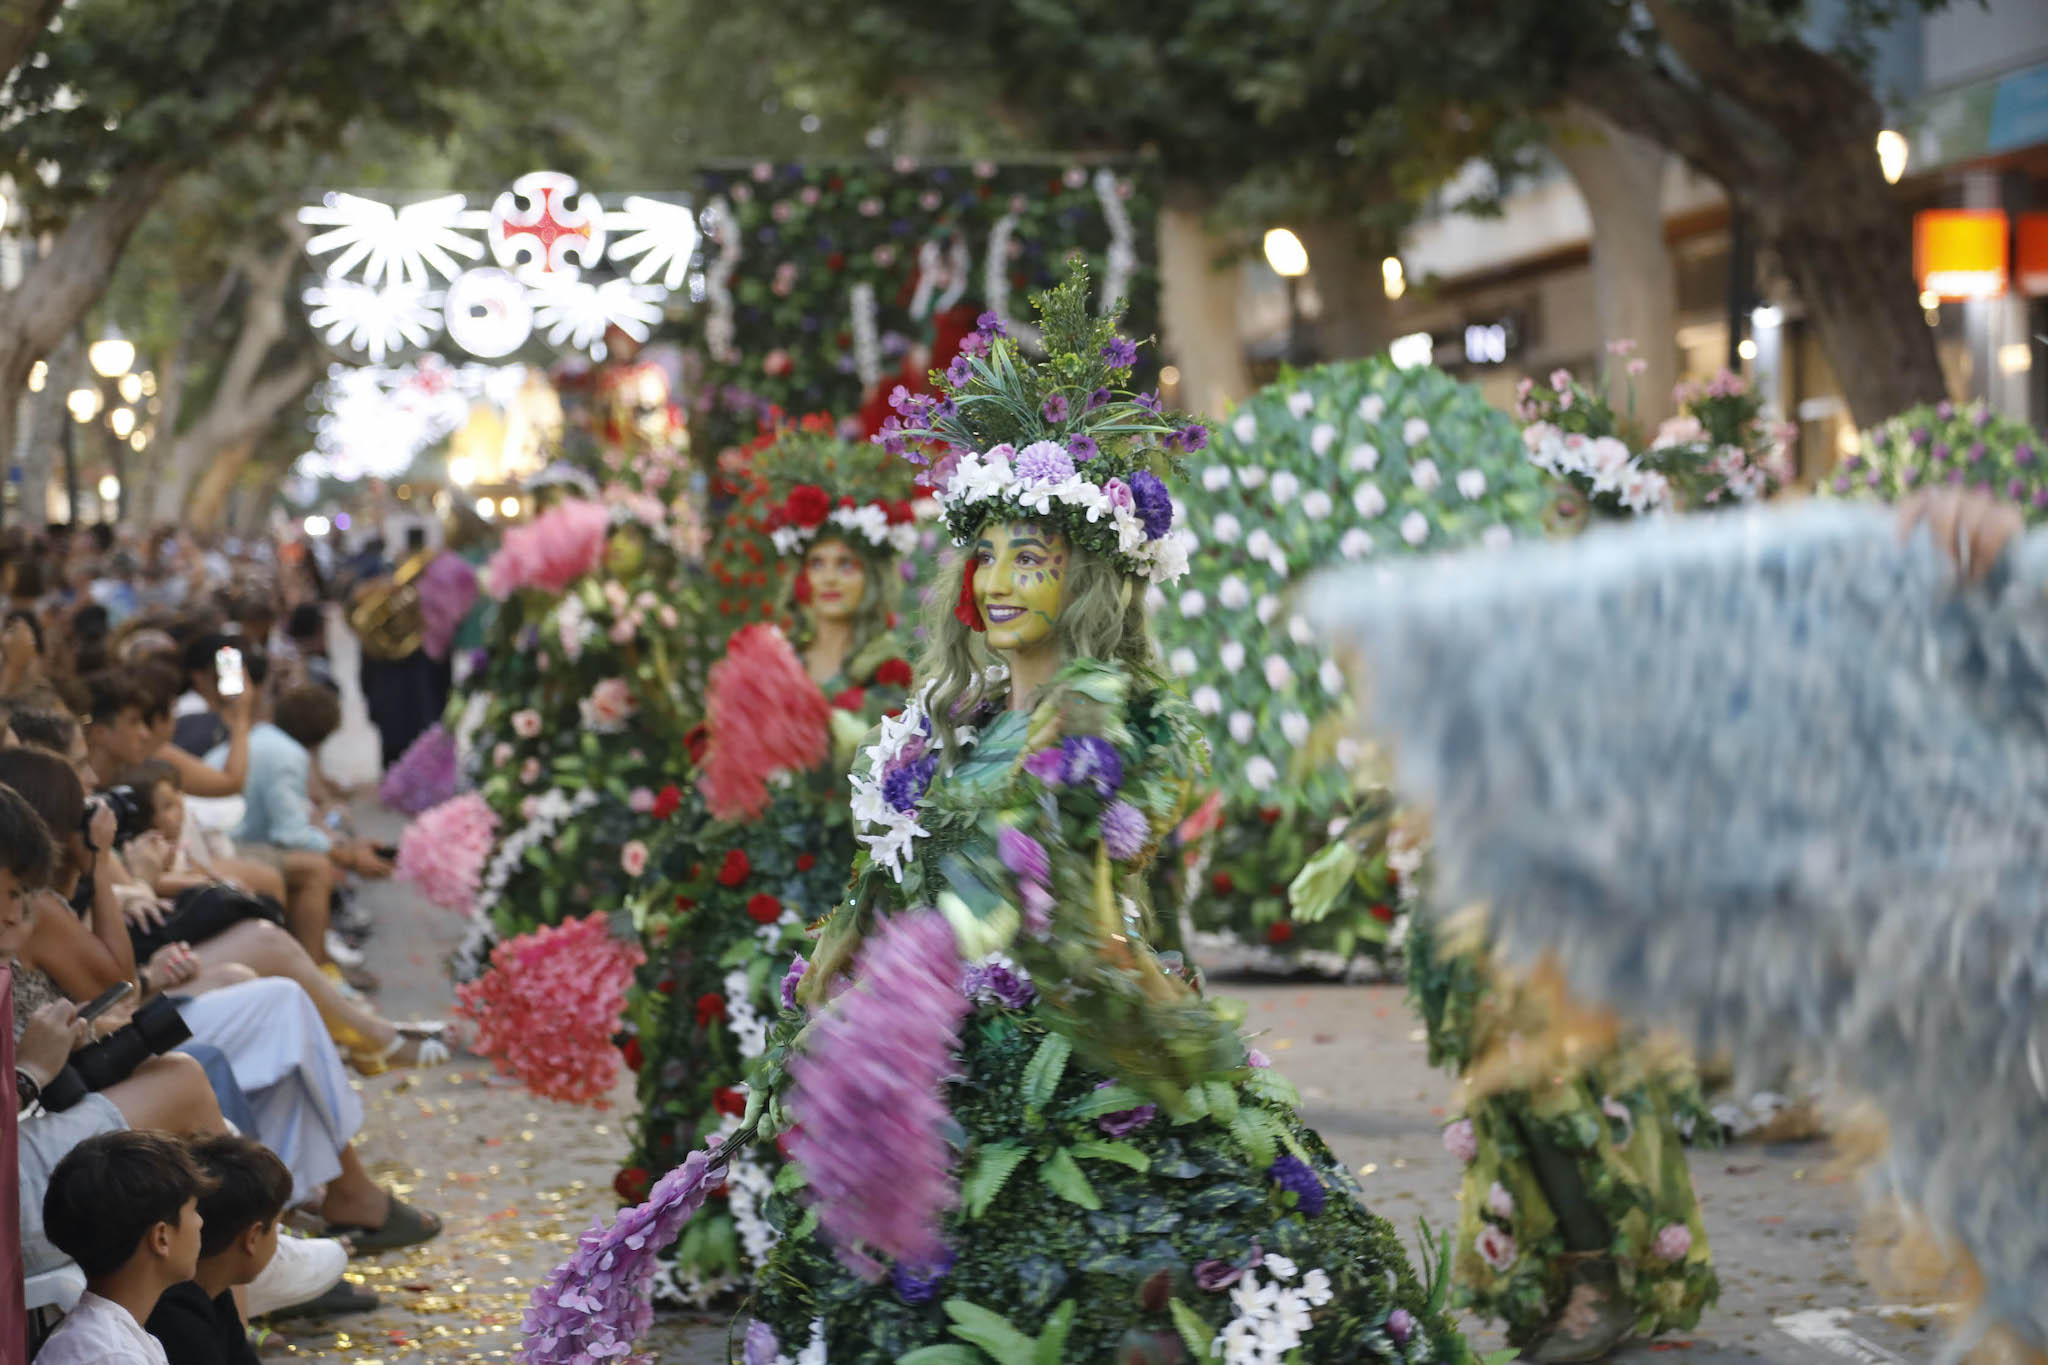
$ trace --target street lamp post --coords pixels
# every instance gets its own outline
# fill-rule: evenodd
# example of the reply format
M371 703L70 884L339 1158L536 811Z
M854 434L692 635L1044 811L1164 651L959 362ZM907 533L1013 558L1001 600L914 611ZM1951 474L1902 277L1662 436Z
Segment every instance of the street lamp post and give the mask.
M1309 255L1297 235L1287 228L1277 227L1266 231L1263 243L1265 257L1270 267L1285 281L1288 312L1287 360L1294 364L1304 363L1307 358L1307 343L1300 298L1301 281L1309 269Z

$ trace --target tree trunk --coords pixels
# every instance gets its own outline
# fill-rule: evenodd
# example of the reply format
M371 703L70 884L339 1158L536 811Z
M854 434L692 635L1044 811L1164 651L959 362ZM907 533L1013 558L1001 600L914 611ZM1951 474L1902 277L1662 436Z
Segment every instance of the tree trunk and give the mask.
M255 449L255 440L249 439L217 451L212 463L203 471L184 506L181 521L188 529L207 532L219 529L229 493Z
M1381 264L1387 253L1374 237L1346 220L1311 220L1300 226L1300 235L1308 254L1311 280L1322 308L1313 328L1318 360L1336 360L1372 355L1384 349L1391 340L1390 314Z
M1592 230L1590 258L1597 329L1603 341L1633 341L1644 373L1631 377L1619 359L1608 362L1603 378L1608 399L1623 412L1632 394L1635 417L1648 433L1674 412L1672 394L1678 375L1676 269L1666 241L1661 201L1667 153L1660 145L1629 133L1584 105L1572 104L1552 118L1552 149L1571 175L1588 208Z
M173 448L173 436L180 420L190 345L189 329L158 364L158 408L152 423L151 441L137 460L138 486L125 509L132 524L142 527L175 523L179 507L165 505L163 494L168 463Z
M0 0L0 84L27 57L62 7L64 0Z
M23 473L19 491L19 518L24 527L39 528L47 522L50 479L60 467L65 425L72 421L65 403L66 395L81 384L88 373L82 347L74 332L46 357L47 371L42 392L26 396L29 407L25 441L17 459Z
M1169 188L1158 223L1164 351L1181 372L1179 407L1214 417L1222 415L1229 404L1251 393L1254 387L1239 338L1237 314L1239 282L1236 270L1217 265L1229 247L1206 227L1204 197L1185 187Z

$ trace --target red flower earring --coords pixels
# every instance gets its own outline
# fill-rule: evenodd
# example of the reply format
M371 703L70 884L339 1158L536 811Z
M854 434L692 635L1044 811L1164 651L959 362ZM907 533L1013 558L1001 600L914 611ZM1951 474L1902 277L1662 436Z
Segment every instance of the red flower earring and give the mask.
M813 596L813 589L807 570L799 570L793 586L793 597L797 604L807 606L811 603Z
M985 632L985 624L974 598L974 575L971 564L964 573L960 592L954 611L955 618L974 632Z

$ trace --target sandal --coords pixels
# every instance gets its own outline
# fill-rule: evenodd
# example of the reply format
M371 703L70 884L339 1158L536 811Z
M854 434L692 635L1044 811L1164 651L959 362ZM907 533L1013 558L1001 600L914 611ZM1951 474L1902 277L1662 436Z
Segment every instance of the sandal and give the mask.
M399 1024L390 1043L381 1048L366 1042L348 1049L350 1063L360 1075L367 1077L379 1076L396 1067L427 1067L439 1065L449 1060L452 1052L440 1035L447 1027L444 1022ZM409 1057L401 1058L397 1055L408 1046L414 1050Z
M374 1229L349 1225L329 1225L328 1235L343 1238L351 1245L353 1255L362 1255L419 1245L440 1235L443 1225L438 1215L410 1206L395 1195L390 1195L388 1213L382 1225Z

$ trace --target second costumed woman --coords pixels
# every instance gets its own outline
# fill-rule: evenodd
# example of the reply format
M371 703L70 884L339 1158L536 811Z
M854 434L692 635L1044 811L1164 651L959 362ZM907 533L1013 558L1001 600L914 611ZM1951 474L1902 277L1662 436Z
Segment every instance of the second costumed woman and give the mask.
M909 467L872 445L839 441L824 418L784 429L755 459L750 502L765 511L765 528L787 567L787 634L763 623L738 630L711 673L705 726L691 738L702 759L703 779L687 798L671 791L657 813L670 815L634 900L650 955L630 1008L642 1111L635 1152L614 1183L629 1201L646 1197L650 1179L709 1138L728 1136L741 1125L747 1070L765 1047L767 1029L782 1009L781 982L794 956L809 946L805 929L837 903L855 850L845 777L860 737L903 705L912 672L894 628L902 565L917 541ZM723 1193L686 1226L656 1283L659 1302L701 1307L735 1284L744 1286L777 1238L761 1208L783 1159L765 1140L734 1157Z

